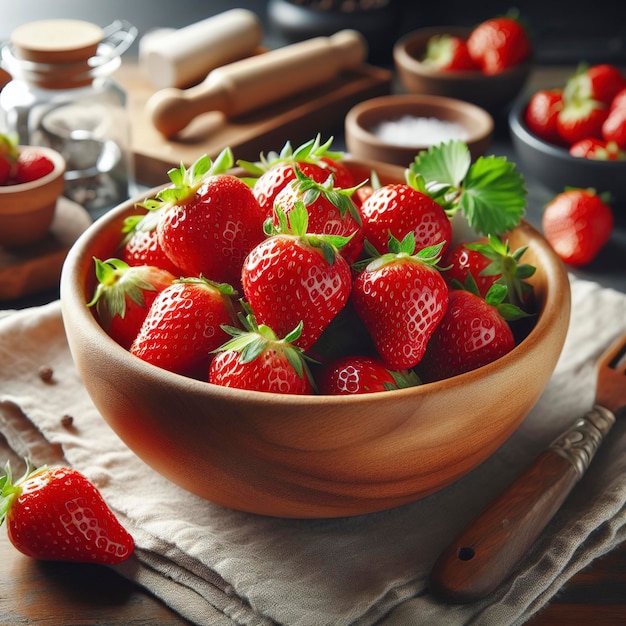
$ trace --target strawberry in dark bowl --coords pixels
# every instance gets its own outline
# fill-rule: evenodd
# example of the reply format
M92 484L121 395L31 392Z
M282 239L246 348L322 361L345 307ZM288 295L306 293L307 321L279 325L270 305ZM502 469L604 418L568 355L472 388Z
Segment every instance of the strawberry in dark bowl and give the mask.
M511 139L522 170L529 177L535 179L553 193L561 193L566 187L593 188L599 193L609 193L614 204L626 201L626 102L625 76L617 67L606 64L581 67L551 89L541 89L517 99L508 115Z
M175 352L187 353L196 332L203 338L222 331L218 347L203 348L212 361L202 374L184 375L145 360L113 339L99 321L96 308L87 306L97 286L93 260L118 256L125 219L145 212L148 202L127 201L94 223L75 244L65 262L61 282L61 302L69 343L79 374L104 419L139 457L160 473L187 490L222 505L259 514L295 518L320 518L362 514L394 507L434 493L467 473L494 452L514 431L534 405L549 380L563 344L569 320L569 285L563 265L542 236L522 219L518 201L507 203L498 225L484 215L467 220L479 231L496 228L513 252L525 248L523 263L534 266L535 272L520 271L533 290L529 329L511 343L508 351L476 369L426 382L415 375L415 368L425 352L421 334L433 334L444 317L449 293L439 262L444 242L417 242L420 230L395 219L391 204L382 205L375 197L385 185L399 185L405 181L405 167L342 157L356 187L374 186L371 196L392 235L384 250L377 250L366 238L360 259L348 267L342 251L353 235L309 232L314 204L297 200L294 209L265 220L264 241L251 245L236 296L217 281L210 289L229 322L201 315L190 298L174 311L171 297L167 309L179 326L187 319L187 330L177 335ZM451 211L450 202L463 212L464 199L457 177L464 179L468 195L488 204L490 193L478 183L486 172L518 187L509 165L496 158L480 159L472 165L467 147L455 152L455 164L441 211ZM439 175L435 162L424 155L416 165L428 180ZM362 225L369 218L363 200L355 198ZM361 384L334 382L328 392L329 370L335 381L358 378ZM248 179L243 169L230 173ZM160 328L171 328L163 316ZM291 316L283 324L281 313ZM503 297L504 285L496 284Z
M44 238L49 229L55 214L57 200L63 191L64 183L65 162L61 154L49 148L36 146L15 146L1 135L0 158L0 246L12 248L36 243Z

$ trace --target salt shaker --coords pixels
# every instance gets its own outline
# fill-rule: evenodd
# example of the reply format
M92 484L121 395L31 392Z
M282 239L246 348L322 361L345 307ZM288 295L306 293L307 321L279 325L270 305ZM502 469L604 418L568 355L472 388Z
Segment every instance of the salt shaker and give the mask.
M64 195L81 205L95 218L130 197L134 184L130 146L130 121L126 106L126 94L110 75L121 65L121 54L131 45L137 34L136 28L126 22L118 21L105 28L80 20L45 20L26 24L14 30L1 52L2 64L13 78L0 93L0 115L4 133L18 137L19 144L48 146L60 152L66 160L66 167Z

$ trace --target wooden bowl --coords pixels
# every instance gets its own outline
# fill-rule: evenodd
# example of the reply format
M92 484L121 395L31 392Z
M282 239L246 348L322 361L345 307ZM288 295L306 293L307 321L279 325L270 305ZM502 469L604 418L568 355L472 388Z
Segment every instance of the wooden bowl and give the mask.
M54 169L47 175L36 180L21 184L0 186L0 245L13 248L39 242L47 233L54 217L58 198L63 193L64 183L65 161L60 153L45 147L19 146L20 152L32 151L43 154L49 158L54 165Z
M413 162L415 156L437 142L430 141L423 134L420 138L419 132L409 136L403 132L402 143L392 142L383 138L375 129L382 123L403 125L403 119L430 118L445 123L450 123L461 126L466 136L460 137L468 146L473 160L485 154L492 140L494 125L493 119L487 111L473 104L455 99L438 96L409 94L384 96L367 100L355 105L347 114L345 120L345 137L347 149L354 158L379 161L407 167ZM450 133L449 140L454 133Z
M439 95L467 101L482 107L493 113L497 112L509 105L521 91L529 75L533 61L527 60L496 75L486 75L479 71L446 71L431 67L421 62L426 50L428 40L434 35L449 34L466 38L472 29L455 26L440 26L419 29L406 34L398 40L394 47L393 54L395 67L402 85L407 92L411 93Z
M596 160L572 156L566 147L553 144L541 139L529 130L524 121L524 114L529 102L529 98L518 98L508 116L511 140L520 168L527 177L537 181L553 194L561 193L566 187L593 188L599 193L610 192L611 204L626 203L626 162L622 160L611 161L605 160Z
M70 348L82 381L103 417L127 445L152 468L187 490L222 505L258 514L297 518L315 518L357 515L390 508L427 496L458 479L489 457L515 430L534 405L549 380L563 344L568 325L570 297L569 283L563 266L540 234L525 222L510 235L511 248L528 245L525 261L537 266L534 281L539 312L533 330L512 352L488 366L453 378L408 389L357 396L290 396L226 388L173 374L135 358L104 333L87 304L94 290L93 257L108 258L115 252L123 219L136 211L131 200L114 209L92 225L75 244L65 261L61 281L61 306ZM404 168L372 162L347 161L358 179L367 178L374 169L383 183L403 181Z

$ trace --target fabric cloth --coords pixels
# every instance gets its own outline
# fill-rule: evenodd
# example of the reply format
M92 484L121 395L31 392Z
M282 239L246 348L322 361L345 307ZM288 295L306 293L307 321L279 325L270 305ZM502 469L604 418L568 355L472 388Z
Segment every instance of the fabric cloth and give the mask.
M530 463L536 454L593 405L596 378L595 361L612 340L626 332L626 295L572 277L572 316L568 336L556 370L539 402L512 437L487 461L453 485L420 501L379 513L329 520L295 520L271 518L229 510L186 492L151 470L125 446L96 411L76 372L67 346L58 302L0 317L0 431L15 453L29 456L35 464L69 463L92 480L137 543L135 555L114 569L146 588L191 622L212 625L362 626L376 624L409 626L478 624L503 626L523 623L549 601L573 574L620 543L626 535L626 426L618 421L590 468L513 575L487 599L468 605L446 605L429 595L425 581L438 555L471 518ZM42 365L52 368L54 378L46 383L39 374Z

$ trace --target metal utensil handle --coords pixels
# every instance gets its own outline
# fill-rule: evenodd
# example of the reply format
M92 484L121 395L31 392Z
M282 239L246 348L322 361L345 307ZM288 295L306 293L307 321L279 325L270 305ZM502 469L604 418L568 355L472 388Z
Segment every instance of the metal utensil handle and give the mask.
M461 603L476 601L490 594L505 580L522 557L527 552L586 470L600 444L615 422L615 415L606 408L596 405L583 418L579 419L538 456L529 468L495 499L442 553L431 572L431 591L447 601Z

